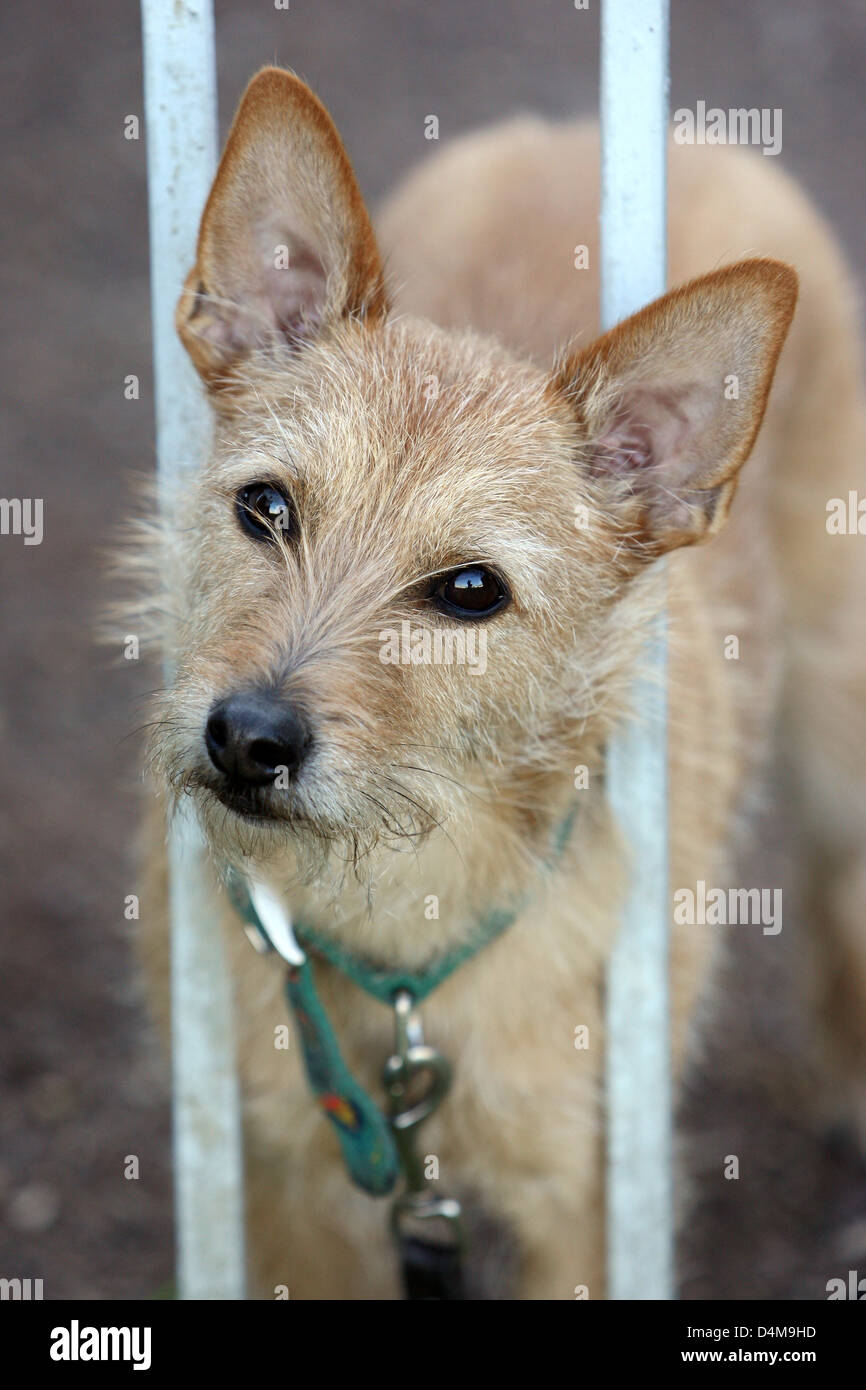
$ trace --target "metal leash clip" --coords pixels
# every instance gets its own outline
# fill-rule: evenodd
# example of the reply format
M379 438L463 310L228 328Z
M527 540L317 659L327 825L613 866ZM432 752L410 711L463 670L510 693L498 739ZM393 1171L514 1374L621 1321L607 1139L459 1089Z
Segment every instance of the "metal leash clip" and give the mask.
M434 1196L424 1170L425 1165L415 1146L416 1130L438 1107L451 1086L451 1067L446 1058L434 1048L424 1043L421 1022L410 991L402 990L394 997L395 1033L395 1052L385 1064L383 1079L389 1098L388 1117L405 1182L405 1189L392 1205L392 1231L399 1241L413 1240L457 1251L464 1245L460 1203L455 1198Z

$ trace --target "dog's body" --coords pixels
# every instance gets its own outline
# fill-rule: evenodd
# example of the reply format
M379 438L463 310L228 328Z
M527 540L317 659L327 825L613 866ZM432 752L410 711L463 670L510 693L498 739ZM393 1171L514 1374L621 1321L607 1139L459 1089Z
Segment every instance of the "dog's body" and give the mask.
M857 910L863 884L863 619L856 607L863 551L856 537L827 535L825 503L859 485L865 432L851 290L829 234L798 191L765 160L728 151L672 148L669 281L673 286L743 255L782 257L802 274L801 301L729 526L706 550L688 544L720 526L759 420L793 304L794 277L771 261L719 273L597 345L597 148L595 131L523 119L456 143L409 180L385 210L380 226L400 315L386 316L376 253L348 176L312 96L285 74L262 74L250 90L204 219L198 261L178 311L181 332L213 395L218 421L213 461L183 502L203 524L169 534L167 584L176 626L162 636L178 665L178 683L154 743L158 770L193 793L217 858L271 879L295 913L360 957L413 969L469 937L489 909L526 901L509 931L451 976L423 1005L424 1032L455 1064L454 1090L423 1132L422 1152L438 1157L441 1189L464 1199L470 1230L470 1288L476 1297L571 1298L578 1284L603 1297L603 979L629 869L604 797L604 744L626 711L648 621L665 595L650 560L669 549L671 888L734 882L731 853L778 734L799 800L839 1022L840 1059L853 1077L866 1051L866 953ZM287 1284L293 1297L370 1298L400 1296L385 1206L350 1187L334 1137L310 1095L297 1046L273 1047L285 1014L280 964L252 953L215 875L211 912L224 931L234 976L247 1125L251 1262L261 1295ZM287 818L264 824L227 811L201 743L211 703L256 679L308 711L322 761L295 776ZM488 622L487 672L382 664L377 634L419 616L413 580L481 559L504 570L512 604ZM252 208L259 165L274 208L293 179L303 191L282 225L275 213L258 244L291 246L298 279L266 330L252 319L284 292L264 281L248 293L232 276L243 230L236 190ZM340 973L319 963L316 980L350 1067L374 1096L392 1043L393 1018ZM297 558L277 562L222 518L242 483L287 476L300 518ZM718 940L717 927L672 927L672 1027L677 1068ZM169 996L162 806L153 813L143 939L158 1009ZM709 358L708 380L741 377L742 413L717 418L689 393ZM647 492L646 478L670 456L680 465L692 442L705 468ZM273 113L300 132L280 171ZM557 830L574 805L578 813L561 858L545 871ZM588 345L549 376L544 364L578 332ZM709 438L725 436L732 418L724 463L711 461ZM590 269L574 268L575 243L588 243ZM617 486L636 461L644 476ZM338 173L323 177L329 148Z

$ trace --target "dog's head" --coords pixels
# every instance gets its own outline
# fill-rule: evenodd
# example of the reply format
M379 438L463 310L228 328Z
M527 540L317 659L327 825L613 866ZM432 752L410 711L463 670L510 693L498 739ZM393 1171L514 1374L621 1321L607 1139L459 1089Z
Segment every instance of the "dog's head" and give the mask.
M364 847L383 835L411 838L471 811L479 798L535 825L572 785L574 763L595 756L640 641L646 577L658 555L718 531L757 431L796 294L794 273L770 260L739 263L674 292L547 371L515 359L495 343L390 314L382 262L348 159L326 111L304 84L286 72L267 68L252 81L239 110L202 220L197 257L178 306L177 327L215 407L215 439L208 465L178 490L168 510L167 582L173 613L167 641L177 675L154 740L155 763L171 783L194 794L212 842L223 854L268 856L292 837Z

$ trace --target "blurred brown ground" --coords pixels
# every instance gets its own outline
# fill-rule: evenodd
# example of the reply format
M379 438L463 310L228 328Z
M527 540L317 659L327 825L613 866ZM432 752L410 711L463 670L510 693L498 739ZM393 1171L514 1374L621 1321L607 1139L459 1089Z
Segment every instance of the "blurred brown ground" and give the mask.
M63 4L5 6L0 16L0 93L6 132L1 206L3 495L45 498L45 541L40 547L2 540L3 692L0 707L3 924L0 978L0 1276L43 1277L46 1297L131 1298L150 1295L171 1276L172 1244L166 1072L141 1005L123 913L123 895L133 891L139 744L126 736L143 722L147 678L136 663L113 663L90 640L108 587L98 553L130 506L129 478L153 467L144 141L123 140L124 116L142 113L139 13L133 0L69 0ZM822 1298L828 1277L866 1265L866 1170L843 1144L826 1142L800 1115L813 1087L808 1032L792 981L798 959L796 924L788 913L778 939L743 930L733 945L725 1004L686 1104L682 1127L697 1206L682 1243L683 1294L690 1297ZM345 134L365 192L374 201L407 166L426 155L422 118L438 113L442 139L523 108L559 115L592 111L597 100L597 0L587 15L564 0L440 0L437 4L294 0L290 11L234 0L217 4L222 129L246 80L266 60L290 64L318 90ZM863 284L865 18L861 0L673 0L671 105L770 106L784 109L784 166L799 176L832 220ZM770 808L753 882L791 882L777 812ZM141 401L123 400L123 376L141 376ZM740 1156L739 1182L720 1176L726 1153ZM140 1181L122 1177L127 1154L140 1157Z

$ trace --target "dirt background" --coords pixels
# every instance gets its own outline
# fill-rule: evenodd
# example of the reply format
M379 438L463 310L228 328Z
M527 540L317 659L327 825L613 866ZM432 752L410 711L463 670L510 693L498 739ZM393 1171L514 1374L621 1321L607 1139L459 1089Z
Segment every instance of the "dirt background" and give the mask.
M153 445L144 142L123 139L124 117L142 112L139 13L132 0L66 0L66 4L6 5L0 15L0 94L5 128L1 205L3 494L45 498L45 542L25 548L19 536L0 540L3 640L0 779L3 926L0 977L0 1276L43 1277L46 1297L131 1298L152 1295L171 1278L172 1248L167 1075L140 1001L122 900L134 887L139 726L148 682L140 664L112 662L90 642L100 604L110 594L98 552L130 505L129 477L153 467ZM779 939L745 932L734 941L725 1004L688 1097L681 1126L697 1205L681 1243L682 1286L685 1297L822 1298L828 1277L866 1265L866 1171L844 1140L830 1139L802 1117L820 1084L808 1063L812 1048L796 991L797 933L788 913ZM583 14L566 0L438 0L437 4L294 0L288 13L263 0L216 5L223 130L246 79L266 60L290 64L319 91L345 135L365 193L374 201L401 171L425 155L423 116L438 113L443 138L523 108L559 115L592 111L597 101L597 0ZM673 0L671 104L782 107L785 167L799 175L833 222L863 284L866 13L860 0ZM758 861L790 882L777 809L770 809ZM142 380L141 400L124 401L123 377L134 371ZM722 1179L723 1155L740 1156L740 1181ZM122 1177L126 1154L140 1157L140 1180Z

